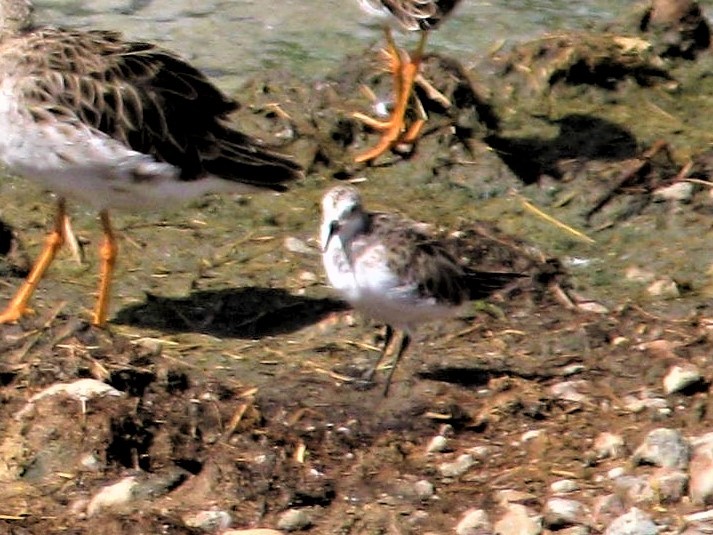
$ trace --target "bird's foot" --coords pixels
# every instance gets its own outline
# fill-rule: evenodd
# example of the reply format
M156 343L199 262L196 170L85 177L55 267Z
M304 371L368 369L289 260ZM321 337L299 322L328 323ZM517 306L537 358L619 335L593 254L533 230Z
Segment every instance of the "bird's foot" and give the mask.
M0 324L6 324L17 323L21 318L25 316L34 314L33 310L25 306L18 306L11 303L0 315Z

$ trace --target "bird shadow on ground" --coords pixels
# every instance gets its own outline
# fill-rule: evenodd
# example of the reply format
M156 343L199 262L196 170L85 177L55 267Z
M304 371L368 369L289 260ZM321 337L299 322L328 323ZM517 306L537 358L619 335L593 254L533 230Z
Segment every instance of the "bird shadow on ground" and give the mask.
M506 377L514 377L531 381L543 381L557 377L557 374L544 370L540 372L532 371L525 371L514 368L504 369L493 367L458 365L447 365L442 367L436 366L432 366L428 369L416 373L419 378L455 384L466 387L482 387L487 385L491 380Z
M486 141L499 155L503 161L520 179L525 184L536 183L542 175L548 175L560 181L564 174L559 162L573 160L585 162L589 160L618 161L634 157L639 152L636 137L625 127L602 118L584 114L569 114L555 121L547 120L547 123L558 125L560 131L555 138L535 137L511 138L495 135L487 136Z
M347 310L347 305L343 302L327 298L314 298L293 295L282 289L248 287L246 288L197 291L184 298L163 297L147 294L146 302L125 308L116 315L114 323L151 328L171 332L196 332L221 337L248 338L252 339L292 332L313 324L334 311Z

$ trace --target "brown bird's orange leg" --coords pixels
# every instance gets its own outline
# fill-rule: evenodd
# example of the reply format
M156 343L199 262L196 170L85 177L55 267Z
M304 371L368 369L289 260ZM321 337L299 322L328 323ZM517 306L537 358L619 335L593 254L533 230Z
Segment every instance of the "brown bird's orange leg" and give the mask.
M112 278L114 268L118 250L114 233L111 224L108 210L101 210L100 216L103 232L103 241L100 248L100 256L101 260L99 294L92 323L97 326L104 326L107 320Z
M21 287L5 309L0 315L0 323L9 323L18 321L22 316L28 313L28 303L44 274L54 259L65 240L64 230L67 219L66 212L65 199L59 198L54 228L47 237L45 245L39 257Z
M390 68L394 77L394 89L396 96L396 100L393 111L389 119L385 121L378 120L358 112L351 114L354 118L363 122L375 130L382 132L381 138L375 147L355 157L357 163L373 160L385 152L401 143L413 143L418 136L425 122L423 119L418 119L407 131L405 121L405 115L413 89L414 82L419 72L427 37L427 32L421 32L419 44L414 54L405 61L395 44L389 28L386 29L387 48L386 52L390 61Z

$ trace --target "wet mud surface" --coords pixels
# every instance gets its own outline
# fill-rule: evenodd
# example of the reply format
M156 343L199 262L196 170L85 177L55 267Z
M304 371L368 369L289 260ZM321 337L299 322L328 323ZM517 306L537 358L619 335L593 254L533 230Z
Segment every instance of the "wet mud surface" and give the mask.
M429 56L422 74L449 102L430 99L422 86L417 90L430 119L415 147L400 147L367 166L353 163L354 155L376 143L376 135L350 117L351 111L375 112L363 83L380 99L388 96L390 78L379 71L377 49L344 59L327 79L304 82L286 73L271 73L244 86L235 120L240 127L277 144L305 165L307 177L281 196L213 197L151 215L116 214L114 221L122 237L110 327L103 331L86 325L94 299L99 233L94 214L72 207L82 262L62 253L32 302L36 313L19 324L0 326L0 532L21 535L40 533L220 533L227 529L267 528L315 533L447 533L472 509L484 509L494 522L515 502L541 514L557 479L573 479L580 485L573 495L589 509L597 496L621 494L623 510L633 505L647 512L666 534L685 530L685 515L707 508L687 498L669 501L622 492L607 471L623 466L636 476L652 469L625 460L650 430L663 426L697 437L713 429L709 388L713 341L710 301L713 285L710 126L712 57L699 25L667 22L651 12L628 25L589 33L549 35L493 55L484 64L468 68L452 57ZM316 240L321 193L339 180L356 181L372 209L395 209L457 235L475 266L526 273L517 285L469 308L461 318L420 328L415 345L396 373L389 398L381 397L382 371L370 390L358 380L375 359L384 329L351 312L326 285ZM0 232L2 299L9 299L39 247L52 216L52 198L21 179L8 177L1 191L4 227ZM672 366L686 364L701 370L701 378L683 390L666 393L663 382ZM592 444L605 431L624 437L623 455L599 456ZM576 525L601 533L613 518L592 514ZM112 501L101 491L119 483L128 490ZM427 452L435 436L447 437L445 449ZM571 528L545 519L545 532ZM301 523L285 524L285 514L297 511ZM471 457L465 470L452 469L464 455Z

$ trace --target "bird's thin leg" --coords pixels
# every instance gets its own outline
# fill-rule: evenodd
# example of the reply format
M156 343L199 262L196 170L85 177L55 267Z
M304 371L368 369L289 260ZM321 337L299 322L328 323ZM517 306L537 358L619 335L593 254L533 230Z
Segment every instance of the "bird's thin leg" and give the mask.
M408 348L410 344L411 340L411 336L406 332L404 332L400 347L392 363L392 366L387 377L386 382L383 393L384 398L388 396L389 390L394 373L401 358Z
M391 73L393 78L393 90L396 95L400 94L403 80L402 73L402 67L404 63L401 49L400 51L396 45L389 27L385 27L385 37L387 44L386 48L382 49L381 52L385 57L388 64L388 69ZM351 115L376 130L383 131L387 131L392 127L393 121L393 115L387 120L383 120L375 119L359 112L355 112Z
M387 54L390 59L390 65L394 78L395 103L394 108L388 120L380 121L357 112L351 116L382 132L381 138L375 147L356 156L354 160L358 163L372 160L404 141L405 117L415 80L419 72L427 36L427 32L421 32L419 44L412 57L404 59L401 53L396 46L389 28L386 32L387 44ZM414 140L423 125L419 125L415 130L416 136L412 135ZM414 131L413 127L408 131Z
M386 328L384 344L381 352L375 364L369 371L365 377L365 381L371 382L379 366L385 357L386 353L394 335L394 329L389 325L387 325Z
M47 237L43 250L20 288L0 316L0 323L9 323L17 321L28 312L28 303L44 274L54 259L65 240L64 232L66 216L65 199L59 198L57 206L57 211L53 228Z
M101 210L100 216L103 232L103 241L100 248L100 256L101 260L99 293L92 324L98 326L104 326L107 320L111 286L113 272L118 249L115 236L111 224L108 210Z

